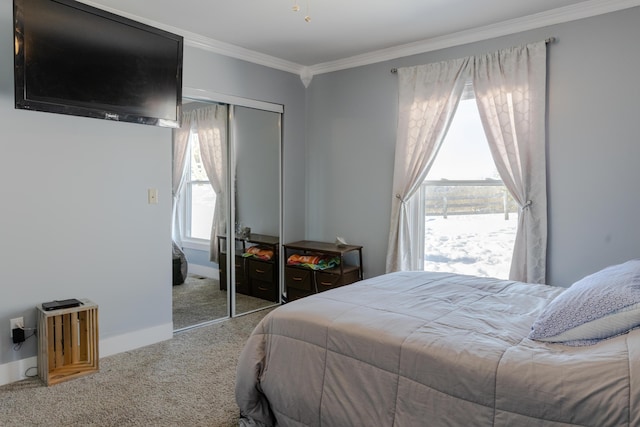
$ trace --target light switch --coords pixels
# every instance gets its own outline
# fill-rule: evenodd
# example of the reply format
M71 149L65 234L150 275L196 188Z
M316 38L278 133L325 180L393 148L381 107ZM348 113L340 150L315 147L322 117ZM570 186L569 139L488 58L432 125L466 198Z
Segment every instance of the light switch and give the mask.
M157 204L158 202L158 190L156 189L148 189L148 203L151 204Z

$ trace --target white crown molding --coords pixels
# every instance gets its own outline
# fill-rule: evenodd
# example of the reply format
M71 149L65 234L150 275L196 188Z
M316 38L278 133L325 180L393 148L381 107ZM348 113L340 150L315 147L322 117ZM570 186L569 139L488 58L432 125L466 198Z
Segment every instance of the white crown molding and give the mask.
M625 9L640 6L640 0L593 0L495 24L410 43L329 62L306 66L209 38L174 27L163 24L97 4L89 0L79 1L137 21L183 36L187 45L241 60L300 75L303 84L307 87L315 75L386 61L413 55L494 38L534 29L590 17Z
M241 60L296 74L300 74L305 67L299 64L295 63L230 44L222 42L182 30L176 28L170 31L182 35L185 39L185 44L215 53Z
M307 88L311 82L312 79L314 74L313 73L310 67L303 67L299 74L302 82L305 88Z
M638 6L640 6L640 0L593 0L585 2L495 24L454 33L448 35L410 43L330 62L320 63L309 67L311 74L314 75L347 69L395 59L494 38L530 30L586 18Z

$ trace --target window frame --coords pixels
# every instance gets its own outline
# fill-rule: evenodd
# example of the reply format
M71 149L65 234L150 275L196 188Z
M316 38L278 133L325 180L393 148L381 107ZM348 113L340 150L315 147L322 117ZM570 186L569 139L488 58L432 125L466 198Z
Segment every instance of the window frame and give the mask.
M449 179L431 180L425 179L421 184L417 192L409 201L407 208L409 229L419 237L418 239L413 239L411 250L415 256L412 261L412 268L425 271L425 262L426 230L425 228L427 192L429 187L444 186L489 186L502 187L508 192L502 179L487 179L476 180L459 180ZM475 99L475 90L474 92L472 81L467 81L459 101ZM444 139L442 144L446 144L446 133ZM457 107L454 116L457 114Z
M185 179L180 192L179 201L179 208L181 212L180 219L182 234L182 245L186 248L205 251L209 250L210 244L210 239L204 239L191 236L191 230L192 206L193 194L192 185L200 185L204 184L211 185L210 180L191 180L192 172L192 149L195 142L194 135L197 139L197 130L191 129L189 136L187 152L185 163Z

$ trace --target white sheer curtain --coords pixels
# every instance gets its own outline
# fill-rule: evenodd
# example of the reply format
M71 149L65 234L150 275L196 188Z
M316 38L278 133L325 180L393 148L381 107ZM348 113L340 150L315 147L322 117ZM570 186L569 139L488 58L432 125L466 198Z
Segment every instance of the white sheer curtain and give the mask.
M541 42L476 57L473 80L479 112L497 169L505 185L520 208L520 212L509 279L535 283L545 283L546 275L547 220L545 122L546 106L546 42Z
M227 195L226 189L227 169L227 105L213 105L195 110L195 126L197 130L203 165L216 196L216 200L210 238L210 260L217 263L218 261L217 236L226 233L226 217Z
M399 111L394 175L392 208L386 271L422 269L422 260L416 260L411 251L411 231L408 225L406 203L423 181L443 139L467 79L472 78L484 127L497 168L505 184L521 207L521 212L509 279L531 282L545 283L547 225L546 220L545 112L546 102L546 44L541 42L525 46L507 49L487 55L399 69ZM421 78L416 77L426 70L430 70ZM414 83L419 79L423 80L421 84Z
M393 184L392 210L386 266L386 271L408 270L418 268L418 261L412 253L412 235L409 224L409 211L407 204L423 182L446 133L456 109L468 77L467 70L468 59L457 60L398 69L399 83L399 110Z
M173 158L172 167L172 218L173 222L172 231L172 240L180 247L182 247L182 233L178 205L180 193L186 177L185 170L186 157L188 152L189 137L191 130L193 119L193 115L191 112L183 113L181 127L173 130L173 135L172 154Z

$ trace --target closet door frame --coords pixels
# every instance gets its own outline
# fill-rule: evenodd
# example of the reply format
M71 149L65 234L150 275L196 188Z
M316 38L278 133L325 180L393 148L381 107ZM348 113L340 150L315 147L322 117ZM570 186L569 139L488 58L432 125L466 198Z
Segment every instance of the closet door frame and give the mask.
M278 198L279 213L278 222L278 236L282 240L283 218L283 197L282 192L283 184L282 161L283 155L282 150L284 105L230 95L217 93L206 90L184 87L182 95L186 98L197 101L228 104L228 108L227 151L227 172L229 177L234 177L236 173L235 162L234 126L233 119L235 106L258 109L279 114L279 125L280 131L279 140L278 171L279 169ZM227 211L227 236L225 240L227 256L227 319L250 313L257 310L240 313L236 311L235 262L235 256L231 255L235 253L235 220L236 216L235 203L235 179L227 179L228 202ZM277 303L267 304L259 310L280 304L282 300L282 262L278 262L279 275L278 293L279 299ZM282 260L282 243L278 248L278 260ZM211 322L220 321L216 319Z

